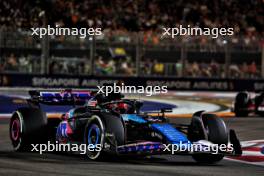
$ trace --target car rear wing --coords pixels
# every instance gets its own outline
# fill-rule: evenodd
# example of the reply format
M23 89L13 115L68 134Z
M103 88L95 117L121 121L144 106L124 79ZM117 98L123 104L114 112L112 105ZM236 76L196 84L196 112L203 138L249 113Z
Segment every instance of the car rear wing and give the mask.
M41 91L37 90L33 90L29 91L30 99L28 100L30 103L37 104L58 105L82 105L86 103L89 100L95 96L96 91L92 90L81 90L63 89L65 90L60 90L44 91L46 90Z

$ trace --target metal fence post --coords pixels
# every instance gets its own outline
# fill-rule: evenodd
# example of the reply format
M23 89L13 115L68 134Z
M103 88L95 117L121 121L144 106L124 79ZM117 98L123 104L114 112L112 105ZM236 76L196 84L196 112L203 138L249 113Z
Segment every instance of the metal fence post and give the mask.
M231 58L229 46L230 46L227 42L225 45L225 66L224 70L226 74L225 73L225 78L229 78L230 75L229 70L229 69Z
M140 40L140 33L137 33L136 36L137 40L136 41L136 76L139 76L140 74L140 62L141 52L140 47L141 49L140 43L141 45Z
M48 63L49 57L49 36L47 35L45 35L41 41L42 50L41 51L41 74L45 74L49 73L49 61Z
M185 73L186 61L187 57L186 59L187 54L186 51L187 53L186 49L186 45L183 43L181 46L181 54L180 58L181 56L180 60L182 67L182 69L180 73L179 71L180 75L177 76L182 77L183 77Z
M2 64L2 60L3 60L2 55L1 51L2 53L2 46L3 48L2 41L2 32L3 32L1 28L0 31L0 64Z
M49 37L47 33L46 36L45 34L42 40L41 38L41 67L40 71L41 69L41 74L49 74L49 45ZM42 16L41 14L43 24L42 27L45 28L47 27L47 22L48 24L46 16L45 11L43 11Z
M262 46L261 51L262 55L261 53L261 77L264 78L264 46Z
M96 40L94 36L93 36L89 38L90 50L90 67L91 65L90 75L94 75L95 73L95 56L96 48L95 50L96 43L95 39Z

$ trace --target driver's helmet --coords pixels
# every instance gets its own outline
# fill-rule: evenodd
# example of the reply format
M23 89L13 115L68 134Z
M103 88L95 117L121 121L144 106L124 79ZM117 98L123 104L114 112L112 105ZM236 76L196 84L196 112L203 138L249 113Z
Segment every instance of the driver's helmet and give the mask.
M117 104L117 109L120 113L125 114L135 113L133 111L133 107L129 104L127 103L121 102Z
M61 118L67 120L65 119L69 119L73 118L75 109L70 109L69 111L64 114L62 114Z
M98 103L97 99L95 97L93 98L92 98L87 101L86 100L85 106L94 107L96 107Z

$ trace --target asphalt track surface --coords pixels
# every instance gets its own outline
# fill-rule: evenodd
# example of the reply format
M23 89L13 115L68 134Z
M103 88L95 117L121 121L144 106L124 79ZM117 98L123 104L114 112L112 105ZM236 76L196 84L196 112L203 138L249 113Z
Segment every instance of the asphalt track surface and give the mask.
M247 164L224 160L219 163L212 165L199 165L193 161L191 157L187 156L170 155L162 156L155 156L148 158L124 158L112 159L108 161L100 162L91 161L80 155L75 155L55 154L49 153L41 155L37 153L17 153L12 150L8 135L8 120L4 119L0 119L0 175L17 175L21 176L26 175L67 175L90 175L97 176L101 175L108 176L119 176L146 175L160 176L167 175L200 176L223 176L221 175L229 176L251 176L264 175L264 167L256 166ZM236 129L239 138L244 141L258 139L264 135L264 118L226 118L225 120L228 128ZM188 118L175 118L170 121L174 123L189 123L190 119Z

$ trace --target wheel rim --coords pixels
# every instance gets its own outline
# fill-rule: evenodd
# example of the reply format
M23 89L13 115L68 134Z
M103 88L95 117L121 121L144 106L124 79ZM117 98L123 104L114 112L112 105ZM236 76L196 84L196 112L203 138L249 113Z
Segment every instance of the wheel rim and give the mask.
M101 144L102 135L100 127L96 124L91 124L91 126L89 128L87 135L87 146L88 144L87 150L87 154L90 159L94 159L93 160L98 158L100 154L101 150L102 149L98 150L98 144Z
M11 130L11 136L14 141L17 141L19 139L20 135L20 123L19 119L15 119L12 123Z
M97 144L98 144L100 136L100 127L99 129L98 125L95 124L91 125L91 126L88 132L88 145L91 144L95 146Z

